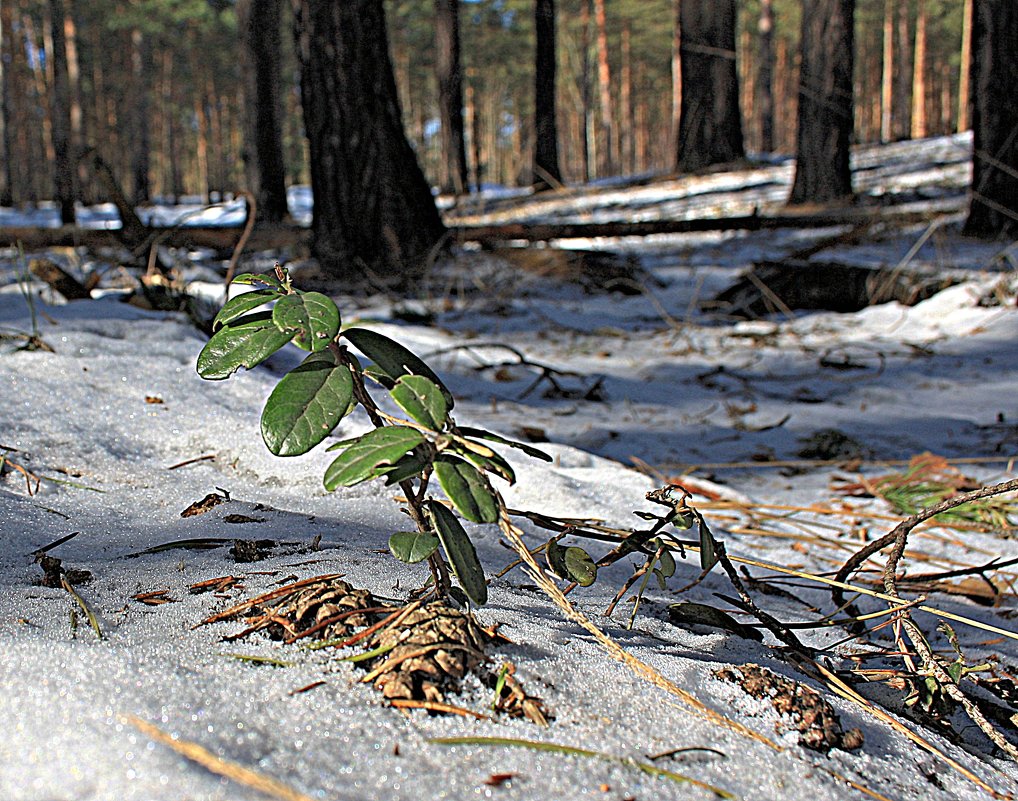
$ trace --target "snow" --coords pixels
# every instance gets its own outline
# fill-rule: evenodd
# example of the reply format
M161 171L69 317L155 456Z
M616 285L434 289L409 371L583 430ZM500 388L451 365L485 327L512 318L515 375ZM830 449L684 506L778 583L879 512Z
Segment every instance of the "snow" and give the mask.
M680 599L732 608L714 595L733 593L718 571L679 597L673 592L698 577L697 562L682 562L667 592L651 584L631 631L625 602L610 620L601 614L634 565L618 564L571 600L629 652L708 705L780 744L781 753L702 719L607 655L591 635L562 615L519 569L490 582L491 601L477 615L513 640L493 657L514 662L526 690L542 697L556 718L547 731L522 721L485 722L390 709L347 662L256 637L224 643L236 623L194 627L204 617L286 580L334 572L384 598L403 599L426 579L426 570L378 553L404 522L390 491L375 482L329 494L320 483L331 457L322 447L303 457L278 459L261 444L257 415L278 377L300 357L287 351L225 382L202 382L193 367L204 337L181 315L141 311L112 295L64 305L45 288L31 286L42 338L55 353L18 351L16 339L0 340L0 444L9 458L45 478L34 496L16 470L0 479L0 721L0 799L255 799L263 795L199 767L130 725L131 715L320 799L538 799L709 798L710 794L606 762L512 748L432 745L428 738L464 735L529 738L635 758L676 748L711 747L657 763L748 799L865 798L838 776L895 799L976 799L985 792L852 703L827 694L846 728L863 729L863 748L824 756L797 746L795 735L777 733L774 709L713 675L719 667L755 662L810 685L781 655L769 633L761 644L713 629L687 630L665 622L664 606ZM732 325L701 313L697 303L728 285L753 259L777 259L832 232L782 231L566 243L633 252L658 283L636 296L589 296L572 287L500 268L486 253L465 253L436 273L433 287L461 284L479 291L423 297L417 303L436 314L434 326L399 323L388 300L339 298L346 323L360 318L428 359L457 396L456 421L519 437L543 431L552 464L507 451L520 482L502 490L510 507L634 526L645 493L661 483L631 468L634 459L760 505L828 503L835 465L785 473L775 468L718 466L762 459L795 460L808 436L836 428L863 446L869 475L888 472L881 460L899 460L927 450L947 457L987 457L964 469L987 483L1015 476L1018 331L1013 260L1001 245L964 240L955 222L940 226L908 260L908 267L964 280L911 309L893 303L850 314L812 312ZM628 188L612 185L561 199L533 199L513 210L518 218L592 220L748 212L787 193L790 167L781 164ZM860 151L856 161L866 193L962 206L968 141L955 137ZM732 555L816 571L834 570L849 552L756 533L733 533L734 519L703 508ZM921 571L1018 556L1016 541L953 531L923 536L910 545ZM924 729L923 736L1002 793L1018 791L1018 771L969 726L959 744ZM98 616L104 639L97 640L65 591L40 587L32 552L73 532L52 554L95 577L77 590ZM925 233L920 225L827 250L820 257L860 264L898 265ZM283 544L257 564L235 564L224 547L131 555L164 543L198 537L275 539ZM29 333L32 323L13 254L0 262L0 334ZM547 382L522 395L538 376L502 346L560 371L564 388L585 390L601 378L605 401L543 397ZM933 606L1012 630L1013 593L994 611L954 596L932 595ZM1016 643L958 625L968 656L1018 664ZM470 526L489 577L513 559L492 527ZM189 585L225 574L244 580L227 600L188 593ZM202 515L180 518L181 510L220 487L233 499ZM491 692L472 679L453 702L485 712ZM768 596L760 602L782 620L804 620L803 606ZM843 638L842 630L803 630L806 643L821 648ZM236 652L294 662L287 668L260 667L230 657ZM176 602L149 608L131 597L164 588ZM792 591L831 612L828 593L808 584ZM198 263L190 276L212 292L216 273ZM980 305L1003 280L1011 305ZM338 440L364 429L353 417L333 433ZM894 704L887 688L875 683L866 693ZM496 773L516 774L500 788L483 783ZM889 517L871 522L874 538L894 525ZM803 530L792 520L772 527L793 536ZM176 219L169 208L152 213L162 223ZM524 525L534 546L547 537ZM827 654L843 668L845 648ZM262 522L229 523L237 513ZM886 505L859 506L890 516Z

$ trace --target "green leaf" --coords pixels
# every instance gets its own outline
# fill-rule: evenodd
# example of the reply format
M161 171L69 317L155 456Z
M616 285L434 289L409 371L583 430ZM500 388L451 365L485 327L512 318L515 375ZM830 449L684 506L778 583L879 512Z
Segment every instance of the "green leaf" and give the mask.
M416 375L404 375L397 381L390 394L394 402L415 421L429 429L438 432L444 428L448 411L448 405L439 387L427 377Z
M278 278L273 273L259 274L244 273L235 277L231 284L257 285L260 284L271 286L279 290L284 289Z
M264 441L271 452L280 456L292 456L308 452L332 432L349 409L353 392L353 380L347 365L337 363L333 354L327 351L308 355L302 364L283 377L268 398L261 419L261 430Z
M271 301L280 297L278 292L271 290L255 290L257 291L246 292L231 299L221 309L213 321L213 331L218 328Z
M232 322L215 333L199 354L197 362L197 372L203 378L213 380L226 379L241 367L251 369L288 343L292 335L280 332L271 321L271 313L266 312L246 316Z
M763 635L756 629L739 622L726 612L707 605L691 602L679 602L668 606L669 621L678 626L699 625L726 630L745 639L751 639L758 642L763 640Z
M498 454L482 445L458 437L453 439L452 445L447 449L446 453L453 453L479 470L494 474L507 481L510 485L515 483L515 474L508 462ZM482 447L489 455L483 455L477 451Z
M718 544L708 526L702 515L696 513L699 531L700 562L702 570L706 571L711 569L718 563L717 548Z
M289 332L295 344L304 349L317 352L326 348L339 332L340 318L338 309L333 301L321 293L310 292L287 295L281 298L273 308L272 317L274 324L282 331Z
M509 439L483 429L471 427L458 427L458 433L467 437L474 437L498 443L513 448L520 450L532 457L540 459L551 463L554 459L548 454L541 450L528 444Z
M450 411L454 405L454 400L452 395L439 378L426 363L402 345L383 335L368 329L352 327L343 331L343 336L348 340L369 359L373 361L393 382L407 374L424 376L432 381L441 390Z
M397 484L402 481L420 476L420 475L431 463L429 459L423 458L411 454L402 458L390 469L385 472L385 482L386 486Z
M431 533L421 532L395 532L389 539L389 549L396 558L405 563L415 563L423 561L432 555L437 549L439 545L439 539Z
M587 552L582 548L575 546L564 547L559 544L561 535L549 541L547 548L547 556L550 567L561 578L576 582L580 586L590 586L596 581L597 573L597 566Z
M676 563L670 551L664 548L659 555L659 569L663 578L669 578L675 575L676 568Z
M386 474L405 454L425 441L424 435L416 430L402 426L390 426L368 432L351 445L327 468L324 479L324 485L327 490L332 491L339 487L349 487L366 480Z
M429 501L428 506L435 529L452 568L464 591L472 602L479 607L487 602L487 588L483 571L472 542L453 512L437 501Z
M484 476L475 468L463 461L440 457L435 463L435 473L440 485L456 509L468 520L481 523L494 523L498 517L498 504L493 491Z

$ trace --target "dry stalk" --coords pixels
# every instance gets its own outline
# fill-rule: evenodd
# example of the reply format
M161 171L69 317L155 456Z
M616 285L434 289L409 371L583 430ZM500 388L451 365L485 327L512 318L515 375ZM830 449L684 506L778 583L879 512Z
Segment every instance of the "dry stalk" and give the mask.
M524 543L521 530L512 523L509 512L501 503L498 523L500 530L527 566L530 576L564 614L591 634L610 656L624 664L637 675L678 698L683 704L704 719L768 746L778 752L785 750L773 741L730 718L708 707L691 694L670 681L654 668L633 656L604 632L584 614L573 606L556 584L548 578Z
M174 737L155 726L135 716L122 717L123 721L133 726L146 736L170 748L180 755L217 775L225 777L241 785L284 801L312 801L311 797L297 791L277 780L214 754L199 744Z

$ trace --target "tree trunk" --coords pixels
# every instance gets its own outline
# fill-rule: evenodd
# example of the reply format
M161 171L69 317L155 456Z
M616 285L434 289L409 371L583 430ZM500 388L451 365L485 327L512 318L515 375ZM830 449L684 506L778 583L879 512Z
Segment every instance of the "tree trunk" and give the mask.
M608 46L606 4L607 0L593 0L596 33L598 68L598 80L600 107L601 131L602 136L598 162L600 176L612 175L615 170L614 154L615 150L616 131L613 123L614 117L614 110L611 91L611 79Z
M774 17L772 0L762 0L758 25L759 43L756 94L756 105L758 110L759 146L761 152L770 153L774 151L774 103L772 86L774 65L773 38Z
M238 27L241 39L240 57L244 99L244 142L243 157L248 188L255 198L257 220L263 222L279 222L287 217L286 170L282 139L281 67L282 61L281 0L239 0L237 7Z
M404 133L388 47L382 0L350 0L338 4L329 0L297 0L295 7L295 41L301 68L301 89L305 123L310 149L311 180L314 199L312 251L325 273L335 280L356 284L386 282L405 285L421 275L444 230L430 190Z
M912 89L912 102L911 135L912 139L925 138L928 134L928 126L926 108L927 84L926 78L928 9L925 0L918 0L914 53L914 63Z
M435 66L438 85L441 129L443 190L459 196L468 192L468 183L464 126L462 78L460 59L459 0L435 0L435 27L436 61Z
M975 0L972 27L971 95L973 99L973 171L970 212L965 227L966 234L982 236L1018 236L1018 105L1014 101L1014 90L1018 83L1018 52L1014 49L1018 36L1018 5L1011 0Z
M12 132L13 110L11 87L11 67L13 62L7 63L5 58L0 57L0 130L0 155L3 161L3 182L0 188L0 206L11 207L14 201L14 178L12 166ZM6 54L11 52L11 21L10 4L0 1L0 53Z
M853 124L853 52L854 0L818 0L804 6L802 18L800 80L797 141L797 163L790 203L819 203L848 197L852 195L849 147Z
M633 83L633 65L631 41L632 37L632 22L627 17L623 22L621 34L620 103L621 110L620 117L620 145L621 167L624 173L633 174L635 169Z
M913 41L910 31L909 9L910 3L898 0L895 4L896 13L895 36L896 63L893 75L894 85L892 112L892 119L893 138L897 140L908 139L911 128L911 91L912 63L910 59Z
M892 125L893 115L894 79L894 10L896 0L885 0L883 27L883 43L881 97L881 117L880 138L882 142L890 142L893 137L893 129Z
M559 164L557 137L556 108L556 54L555 11L554 0L535 0L536 59L535 80L535 134L533 172L533 185L538 191L559 186L562 182Z
M670 140L672 152L677 153L679 148L680 136L680 126L682 107L682 72L681 67L682 59L681 48L682 40L681 17L682 0L673 0L672 9L672 31L671 54L671 119Z
M591 115L592 99L590 73L590 31L592 8L592 0L581 0L580 15L581 38L580 42L581 74L581 101L582 109L581 132L581 147L583 180L588 183L593 176L591 154L592 150L591 141Z
M708 0L683 0L680 11L682 104L676 167L681 171L694 171L713 165L734 161L744 156L735 47L736 8L734 0L715 2Z
M969 130L971 117L970 98L972 53L971 55L972 36L973 0L964 0L963 7L963 21L959 75L958 117L956 131L960 133Z
M131 161L132 187L133 200L136 205L146 203L151 199L150 166L151 137L150 132L149 97L150 77L153 65L151 40L139 29L135 29L130 33L131 47L131 90L134 100L131 121L134 143Z
M59 207L61 224L73 224L75 220L75 202L74 183L75 165L71 150L71 101L66 44L64 29L65 10L63 0L49 0L50 22L52 41L52 64L53 74L51 103L52 111L52 136L54 159L54 199Z

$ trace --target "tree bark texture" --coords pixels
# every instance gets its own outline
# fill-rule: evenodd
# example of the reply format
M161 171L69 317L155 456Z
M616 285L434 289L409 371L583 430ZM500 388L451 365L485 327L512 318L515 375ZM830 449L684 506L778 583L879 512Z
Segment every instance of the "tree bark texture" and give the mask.
M238 27L241 38L241 66L244 94L244 158L248 189L255 198L256 219L261 222L279 222L286 218L288 211L286 192L286 170L282 139L281 68L282 55L281 48L281 0L239 0L237 7Z
M975 0L972 24L971 81L973 144L973 172L970 213L965 226L965 233L982 236L1018 236L1018 105L1015 101L1015 88L1018 84L1018 5L1012 0Z
M59 207L61 223L72 224L75 220L74 199L74 179L75 167L71 147L71 98L64 25L65 9L63 0L50 0L50 18L52 42L53 89L52 96L52 139L54 158L54 199Z
M5 63L5 59L0 56L0 131L0 155L3 161L3 182L0 188L0 206L12 206L14 201L14 175L12 167L12 133L11 124L14 108L11 96L11 64ZM10 4L0 2L0 51L4 54L11 52L11 13Z
M759 124L759 147L761 152L769 153L774 151L774 104L773 91L774 53L773 46L774 14L772 0L761 0L758 24L759 44L756 96Z
M295 36L301 71L301 95L310 153L311 184L314 198L312 252L327 275L343 282L407 284L420 274L445 231L430 190L404 132L388 48L382 0L295 0Z
M677 167L680 171L692 171L742 158L744 153L736 62L736 9L734 0L683 0L680 9L682 107L680 116Z
M534 147L533 180L536 190L554 188L562 183L558 153L556 111L556 54L555 9L554 0L535 0L536 63L535 74L535 140Z
M853 46L854 0L818 0L804 5L802 17L801 61L798 114L797 163L790 203L820 203L849 197L852 193L849 148L853 125Z
M464 127L462 78L460 58L459 0L435 0L435 64L441 127L443 190L459 196L468 192L468 179Z

